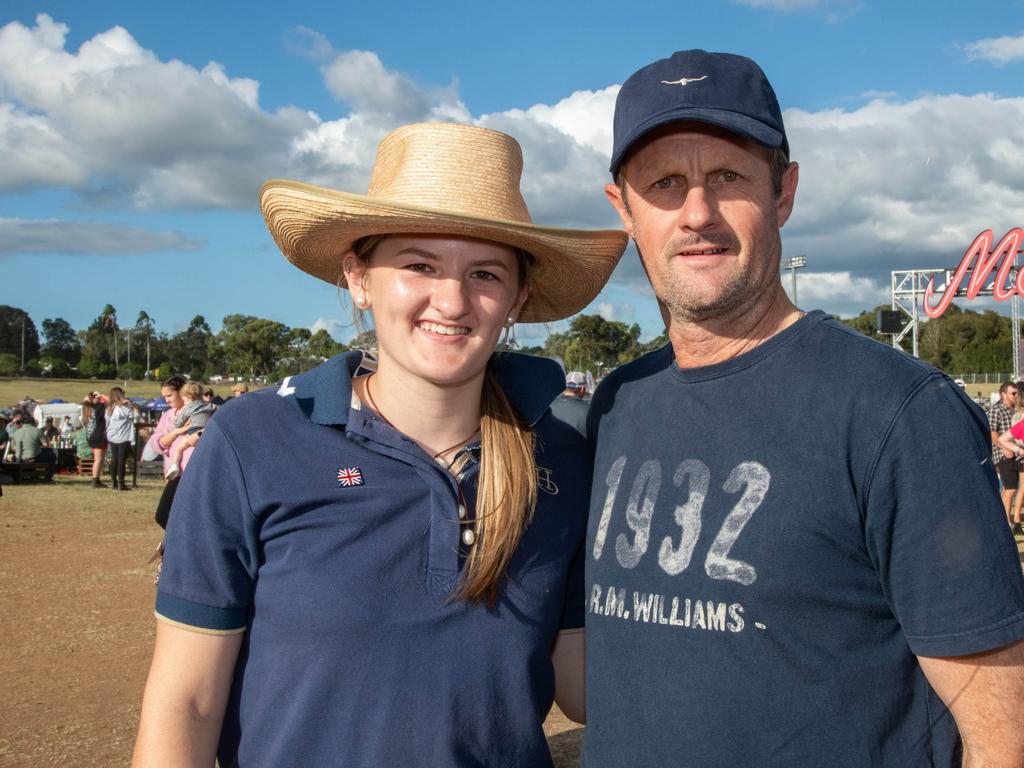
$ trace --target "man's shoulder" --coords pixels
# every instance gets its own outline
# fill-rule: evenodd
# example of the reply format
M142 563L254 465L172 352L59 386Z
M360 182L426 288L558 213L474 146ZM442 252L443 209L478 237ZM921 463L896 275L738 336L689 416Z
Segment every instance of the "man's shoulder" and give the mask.
M598 400L601 393L607 394L629 383L645 380L666 370L673 362L674 356L671 344L667 342L664 346L647 353L632 361L619 366L606 377L602 381L594 395L594 402Z
M799 354L814 367L813 386L818 387L832 383L836 385L835 392L854 391L860 396L874 394L876 399L890 399L918 388L927 380L937 378L948 379L947 375L937 368L901 350L871 338L831 317L825 317L811 328L799 347Z

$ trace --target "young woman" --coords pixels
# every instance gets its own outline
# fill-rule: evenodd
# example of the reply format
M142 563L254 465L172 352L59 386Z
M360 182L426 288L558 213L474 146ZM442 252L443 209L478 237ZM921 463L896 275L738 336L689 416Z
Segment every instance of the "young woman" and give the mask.
M106 435L106 417L105 406L96 393L90 393L84 399L82 405L82 421L86 428L88 446L92 449L93 462L92 471L92 484L93 488L108 487L101 481L104 459L108 446Z
M168 407L161 416L155 429L146 444L142 458L155 459L162 456L165 476L172 462L171 451L176 441L188 431L189 425L176 427L175 422L185 404L181 392L187 381L182 376L175 375L166 379L161 386L161 394ZM165 528L179 480L176 476L167 482L159 500L154 518L161 528Z
M128 454L132 444L133 428L133 405L125 396L124 389L114 386L110 391L106 408L106 424L105 435L111 451L111 485L114 490L127 491L131 489L125 484L125 475Z
M582 721L582 551L590 478L581 436L547 409L564 385L560 368L549 360L494 352L502 334L516 321L551 321L577 312L595 297L626 246L624 233L559 230L532 225L519 191L519 144L504 134L468 126L428 124L401 127L381 141L368 195L353 195L280 180L264 185L260 202L270 230L287 257L301 269L350 290L354 305L373 316L379 354L347 353L269 389L228 402L207 427L174 501L157 599L157 638L135 753L135 765L193 764L278 765L551 766L541 725L554 697L569 715Z

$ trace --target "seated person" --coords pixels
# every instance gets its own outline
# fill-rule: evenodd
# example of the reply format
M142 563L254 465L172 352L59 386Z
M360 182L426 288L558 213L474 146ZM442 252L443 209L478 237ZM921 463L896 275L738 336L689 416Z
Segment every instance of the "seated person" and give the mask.
M44 432L37 427L31 418L25 418L21 426L14 434L12 440L14 445L15 459L20 462L40 462L55 463L55 455L53 451L44 445Z
M44 444L48 447L54 447L58 443L60 435L60 430L55 424L52 415L45 418L43 430L43 436Z

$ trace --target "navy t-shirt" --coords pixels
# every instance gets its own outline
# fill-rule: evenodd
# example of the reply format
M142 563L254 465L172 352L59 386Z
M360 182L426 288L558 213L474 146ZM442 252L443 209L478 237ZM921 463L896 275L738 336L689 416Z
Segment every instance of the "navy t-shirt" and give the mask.
M596 452L587 549L587 692L586 767L883 766L953 766L958 739L952 717L928 684L914 656L958 656L1002 647L1024 636L1024 578L998 495L984 414L942 373L813 312L747 354L714 366L680 370L668 346L614 372L594 395L589 426Z
M360 363L358 353L338 357L273 389L228 402L208 425L178 489L168 529L156 608L159 618L202 632L245 632L220 740L220 766L551 766L542 724L554 697L550 650L559 630L583 627L582 556L590 478L586 447L577 431L552 417L546 406L562 388L562 371L551 361L511 354L499 358L499 377L512 404L535 429L539 477L537 510L513 558L494 610L453 599L467 551L461 540L460 497L453 478L417 446L369 411L351 407L350 375ZM472 461L460 483L471 517L479 464Z

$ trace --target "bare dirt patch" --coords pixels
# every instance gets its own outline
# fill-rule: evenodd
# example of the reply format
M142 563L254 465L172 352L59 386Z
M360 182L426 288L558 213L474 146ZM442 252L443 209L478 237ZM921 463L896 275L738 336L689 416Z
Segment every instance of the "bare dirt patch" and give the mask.
M152 517L163 484L158 480L139 480L140 488L125 493L91 488L87 479L60 476L54 484L4 485L0 508L0 699L0 768L32 766L112 766L129 764L153 640L153 567L146 564L161 535ZM558 768L577 766L582 728L564 718L556 709L544 724Z

